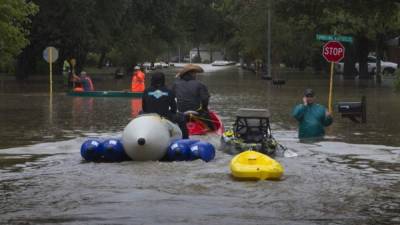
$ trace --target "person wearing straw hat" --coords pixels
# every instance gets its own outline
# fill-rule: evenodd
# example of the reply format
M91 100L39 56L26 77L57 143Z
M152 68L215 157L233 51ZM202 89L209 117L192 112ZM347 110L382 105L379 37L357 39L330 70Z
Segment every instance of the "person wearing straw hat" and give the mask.
M208 106L210 95L206 86L201 82L196 79L196 74L204 72L204 71L200 66L192 64L187 64L182 70L178 72L176 76L177 78L172 86L172 90L175 94L177 101L177 107L179 112L195 111L199 114L199 118L205 122L210 129L213 130L215 129L208 112Z
M325 107L319 104L315 103L315 92L309 88L305 90L303 98L303 104L300 104L295 107L291 115L299 122L299 131L298 136L300 139L311 138L316 138L323 137L325 134L324 127L331 125L333 121L332 119L331 112L327 111Z

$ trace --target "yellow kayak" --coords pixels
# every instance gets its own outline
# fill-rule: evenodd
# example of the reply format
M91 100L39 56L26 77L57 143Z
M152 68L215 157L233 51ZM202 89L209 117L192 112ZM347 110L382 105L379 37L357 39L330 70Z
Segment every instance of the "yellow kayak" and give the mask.
M276 180L280 179L283 174L284 170L280 163L276 161L268 156L258 152L249 150L241 153L237 155L231 160L230 167L232 174L235 178L243 179L262 180L268 179L269 180Z

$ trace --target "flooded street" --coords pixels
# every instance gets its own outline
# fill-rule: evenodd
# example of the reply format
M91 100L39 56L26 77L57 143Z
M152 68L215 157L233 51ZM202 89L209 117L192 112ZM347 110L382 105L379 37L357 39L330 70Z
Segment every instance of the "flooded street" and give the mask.
M199 75L199 79L208 85L211 95L210 107L220 115L226 127L230 127L235 119L235 112L240 108L267 108L271 111L272 131L275 138L298 155L290 158L276 157L286 170L282 181L239 182L230 177L229 163L233 156L217 150L215 159L208 163L199 160L190 162L150 162L88 163L83 161L79 152L81 144L89 137L120 137L123 129L137 112L137 101L127 98L87 98L67 96L58 83L53 98L49 100L47 80L40 80L19 84L14 81L0 81L0 224L227 224L231 225L260 224L308 225L313 224L351 225L400 224L400 128L399 124L400 106L400 94L393 92L388 80L377 86L373 80L344 80L336 76L334 86L334 103L341 101L359 101L364 94L367 100L367 124L356 124L334 112L334 124L327 129L327 136L324 141L313 143L300 143L297 137L297 123L290 115L292 108L300 102L305 88L310 87L315 89L318 103L326 105L328 92L328 76L309 73L281 73L279 78L286 80L286 84L278 87L254 74L234 67L228 69L213 71ZM93 75L96 90L120 90L129 88L130 82L128 77L120 80ZM167 69L167 83L171 83L176 73L175 69Z

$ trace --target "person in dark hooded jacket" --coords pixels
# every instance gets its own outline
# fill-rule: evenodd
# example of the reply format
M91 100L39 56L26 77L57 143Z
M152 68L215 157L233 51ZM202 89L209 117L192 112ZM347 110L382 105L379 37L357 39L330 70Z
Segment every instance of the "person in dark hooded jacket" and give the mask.
M144 92L142 98L142 107L143 113L156 113L163 117L164 117L173 122L178 124L178 125L182 131L182 134L184 139L188 138L188 132L186 127L186 123L183 116L177 115L177 107L174 93L169 89L165 85L165 75L159 71L155 73L151 74L151 84Z
M196 111L199 115L199 116L207 125L211 130L215 129L214 125L209 115L208 108L209 101L210 95L206 86L202 83L196 79L196 73L204 72L202 68L196 65L188 64L177 74L177 78L172 87L172 91L173 91L176 97L177 101L177 105L178 111L183 113L189 111Z

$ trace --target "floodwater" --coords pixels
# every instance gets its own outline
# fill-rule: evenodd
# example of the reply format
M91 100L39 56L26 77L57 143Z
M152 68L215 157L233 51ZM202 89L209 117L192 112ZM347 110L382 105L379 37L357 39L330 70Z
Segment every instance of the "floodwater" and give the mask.
M208 163L197 160L192 162L151 162L87 163L81 159L79 148L83 141L92 137L120 137L122 130L137 112L138 102L128 98L83 98L66 96L59 81L55 85L56 93L49 99L47 80L38 78L24 83L0 79L0 224L230 224L272 224L303 225L318 224L347 225L400 224L400 95L393 92L389 79L378 85L373 81L335 79L334 92L334 103L341 101L359 101L364 94L367 98L367 124L356 124L334 113L334 124L327 129L326 140L312 143L300 143L297 138L296 123L289 114L295 104L300 103L303 91L307 86L315 89L319 102L326 105L328 88L328 76L309 73L281 73L278 77L287 81L285 85L277 87L250 72L232 68L207 72L198 77L207 84L212 95L210 107L219 113L227 128L233 123L236 110L242 108L270 108L273 134L278 141L296 153L296 157L279 157L275 158L286 168L282 181L239 182L230 177L229 165L232 155L217 150L216 159ZM97 90L120 90L129 88L129 78L114 80L112 76L93 75ZM176 70L167 69L168 83L172 80Z

